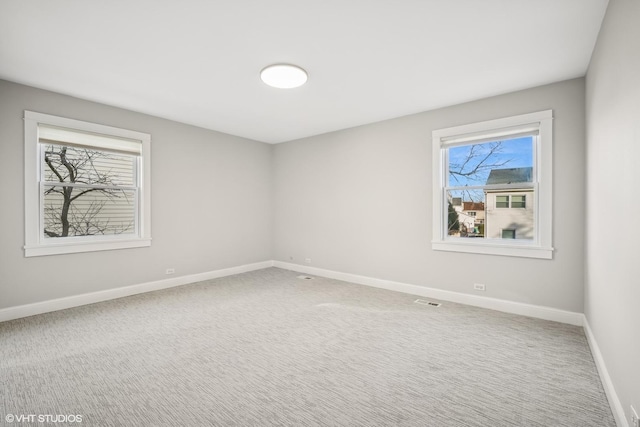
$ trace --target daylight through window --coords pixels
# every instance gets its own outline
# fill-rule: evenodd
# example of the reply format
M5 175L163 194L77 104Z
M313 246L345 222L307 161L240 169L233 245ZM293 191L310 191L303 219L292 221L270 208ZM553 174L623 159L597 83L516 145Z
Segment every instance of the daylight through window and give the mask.
M457 215L447 226L447 236L462 238L501 238L500 230L506 228L518 230L518 239L534 239L534 213L532 208L525 210L511 208L522 207L522 201L528 193L533 198L535 179L533 169L533 155L537 133L514 138L451 146L445 154L447 158L446 169L448 181L444 189L448 204L455 198L462 201L461 205L453 207Z
M148 189L148 154L150 135L36 113L25 112L25 151L28 164L27 180L35 180L37 191L27 192L27 222L25 254L28 256L134 247L149 245Z
M459 251L546 258L551 258L551 111L547 111L440 130L433 133L434 177L434 231L433 248L439 250Z

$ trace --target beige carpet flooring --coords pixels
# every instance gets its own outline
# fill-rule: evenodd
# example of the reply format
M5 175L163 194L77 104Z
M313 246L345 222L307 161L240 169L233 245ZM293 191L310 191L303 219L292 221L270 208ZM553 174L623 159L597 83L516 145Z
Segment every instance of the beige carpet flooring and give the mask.
M416 304L414 296L317 277L310 281L296 278L300 273L272 268L171 289L0 323L0 423L6 423L6 414L82 415L82 423L15 423L6 425L156 426L379 426L488 427L515 426L538 427L607 427L615 425L582 328L446 302L440 308Z

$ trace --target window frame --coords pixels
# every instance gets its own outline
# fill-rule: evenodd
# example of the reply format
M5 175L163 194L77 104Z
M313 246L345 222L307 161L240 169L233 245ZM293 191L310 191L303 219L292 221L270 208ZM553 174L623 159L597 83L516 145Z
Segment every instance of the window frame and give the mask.
M497 195L496 193L495 200L495 208L498 209L506 209L510 208L510 202L511 200L510 195ZM506 198L506 206L503 206L504 201L498 199L501 198Z
M25 237L24 256L29 257L143 247L151 246L150 183L150 148L151 136L145 133L25 110L24 114L25 184ZM136 163L137 192L135 232L121 235L82 236L74 236L44 239L44 198L41 190L42 164L42 154L38 128L39 124L65 128L73 131L86 132L117 138L123 138L139 141L141 150Z
M511 194L513 195L509 195L509 208L514 209L526 209L527 207L526 194ZM514 206L514 199L515 197L522 198L520 201L516 202L519 206Z
M553 110L546 110L537 112L440 129L432 131L433 197L432 250L547 259L552 259L554 249L552 245L552 204ZM447 208L445 191L447 180L446 174L448 147L484 142L520 136L534 130L538 133L533 150L533 180L534 196L532 201L527 201L533 205L535 235L533 240L510 239L506 242L501 239L468 239L451 237L446 234Z

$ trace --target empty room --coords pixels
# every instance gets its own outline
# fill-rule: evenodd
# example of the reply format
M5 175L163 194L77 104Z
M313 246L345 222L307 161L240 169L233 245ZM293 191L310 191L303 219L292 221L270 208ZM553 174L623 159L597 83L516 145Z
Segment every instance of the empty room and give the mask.
M243 426L640 427L640 281L637 274L640 200L636 173L640 167L640 0L391 0L161 1L3 0L0 4L0 203L0 426Z

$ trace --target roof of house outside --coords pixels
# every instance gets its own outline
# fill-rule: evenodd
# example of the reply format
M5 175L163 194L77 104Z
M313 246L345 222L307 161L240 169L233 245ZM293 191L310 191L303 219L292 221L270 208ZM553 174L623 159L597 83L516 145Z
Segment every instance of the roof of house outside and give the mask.
M484 211L484 203L482 202L463 202L463 211Z
M486 185L497 184L506 184L524 182L531 182L532 178L532 167L522 167L518 168L492 169L487 179Z

